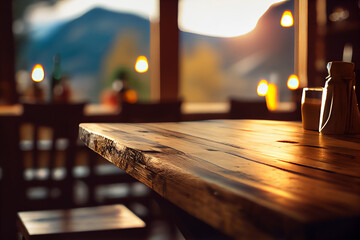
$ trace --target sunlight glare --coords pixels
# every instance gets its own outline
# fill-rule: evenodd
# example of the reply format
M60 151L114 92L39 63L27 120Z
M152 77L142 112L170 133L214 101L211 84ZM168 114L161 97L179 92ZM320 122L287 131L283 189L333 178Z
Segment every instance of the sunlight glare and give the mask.
M61 21L66 21L77 18L84 14L91 9L99 7L114 11L134 14L141 17L148 19L154 18L157 13L156 10L156 0L131 0L113 1L91 0L63 0L61 1L55 1L55 3L38 2L31 5L25 16L26 20L33 24L37 24L44 25L44 23L49 24Z
M286 0L258 0L254 1L240 0L179 0L178 21L180 30L193 33L219 37L234 37L243 35L253 30L256 26L258 21L265 12L274 4L288 1ZM156 0L131 0L113 1L91 0L61 0L53 4L49 4L45 2L40 2L32 4L25 17L26 21L30 23L30 26L44 27L44 26L77 18L93 8L99 7L118 12L122 12L134 14L147 19L157 19L159 14L158 5Z
M143 73L148 71L148 61L146 57L144 56L139 56L136 61L135 66L135 70L140 73Z
M282 2L285 0L259 0L255 1L239 0L225 0L221 1L215 0L179 0L179 14L178 21L180 30L205 35L219 37L231 37L240 36L250 32L255 28L260 17L269 9L272 4Z
M293 26L294 20L293 22L293 17L291 11L287 10L283 13L281 20L281 26L285 27L289 27Z
M31 76L32 80L36 82L41 82L44 78L45 75L43 67L41 64L36 64L33 68Z

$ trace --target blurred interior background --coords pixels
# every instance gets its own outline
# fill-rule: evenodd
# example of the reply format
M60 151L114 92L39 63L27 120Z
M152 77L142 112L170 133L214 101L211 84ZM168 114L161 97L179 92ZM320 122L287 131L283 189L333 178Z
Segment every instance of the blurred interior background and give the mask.
M287 120L300 120L300 98L303 87L323 87L327 75L326 64L330 61L350 61L355 63L357 97L360 98L360 0L354 0L259 0L255 1L231 0L121 0L116 1L84 0L13 0L0 2L0 117L7 115L17 120L10 123L6 117L1 119L0 130L10 134L0 135L0 152L9 159L13 156L6 145L22 151L24 140L32 141L23 135L28 131L19 128L25 116L22 111L22 104L35 101L48 103L54 100L73 103L86 103L82 122L137 122L139 117L124 119L119 113L130 115L131 111L119 110L119 96L129 103L146 103L176 101L170 108L176 111L174 121L222 118L253 118ZM112 200L113 195L123 194L123 188L98 188L94 201L98 204L105 204L104 198ZM1 155L0 164L0 190L7 191L4 179L13 177L8 171L14 161L8 161ZM81 150L75 167L88 165L88 149L78 145ZM147 116L159 115L158 121L168 120L158 112L149 113L139 108L135 111ZM148 194L145 185L133 187L129 192ZM92 160L104 166L107 160ZM26 151L32 150L34 143L27 145ZM13 136L19 131L22 135L19 139ZM77 196L85 195L78 189ZM119 182L121 178L117 175L114 180ZM0 203L9 201L2 197ZM45 140L52 140L45 133ZM94 185L94 179L91 175L90 182ZM157 110L161 109L160 105L154 105ZM146 122L155 119L141 119ZM120 170L112 165L112 170ZM175 230L170 228L174 237ZM16 142L10 145L10 139Z

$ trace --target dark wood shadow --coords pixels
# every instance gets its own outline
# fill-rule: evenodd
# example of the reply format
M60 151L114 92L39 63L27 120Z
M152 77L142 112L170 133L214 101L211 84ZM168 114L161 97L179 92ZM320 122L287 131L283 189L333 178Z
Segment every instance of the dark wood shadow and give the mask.
M266 101L254 101L234 99L230 99L230 119L263 119L268 120L291 121L301 121L301 110L300 103L297 104L294 110L290 111L269 111L266 104Z
M19 170L19 162L15 160L18 159L19 153L18 149L19 137L18 133L19 125L20 116L8 116L0 116L0 239L16 239L16 229L15 227L16 213L18 209L17 203L22 200L17 195L19 188L17 181L20 175Z
M266 101L252 101L248 100L230 99L230 118L233 119L268 119L269 117L269 111L266 105Z
M181 121L181 107L182 101L175 101L171 102L160 102L138 103L130 103L124 102L122 106L120 121L125 122L139 123L142 122L172 122Z

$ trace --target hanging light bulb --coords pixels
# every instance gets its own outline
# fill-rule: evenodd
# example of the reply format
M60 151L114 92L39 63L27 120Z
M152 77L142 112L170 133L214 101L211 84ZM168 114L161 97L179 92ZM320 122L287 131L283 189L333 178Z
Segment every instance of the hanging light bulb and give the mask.
M41 64L37 64L33 67L31 77L34 82L41 82L43 80L45 75L43 67Z
M139 56L136 61L135 66L135 70L140 73L144 73L144 72L148 71L149 66L148 65L148 61L146 57L144 56Z
M294 22L293 20L293 16L291 12L292 11L286 10L283 14L281 18L281 26L285 27L289 27L293 26Z
M266 80L264 79L260 80L260 81L257 88L257 94L260 96L265 96L267 94L268 88L268 84Z
M287 85L290 90L295 90L299 88L300 83L298 77L295 75L290 75L287 82Z

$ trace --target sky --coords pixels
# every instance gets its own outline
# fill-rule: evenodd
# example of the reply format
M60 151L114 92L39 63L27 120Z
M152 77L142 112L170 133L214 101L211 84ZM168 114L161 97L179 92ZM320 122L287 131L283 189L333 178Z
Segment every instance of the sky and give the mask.
M255 0L251 1L245 0L179 0L179 13L178 20L180 30L204 35L222 37L236 37L247 33L253 30L261 16L268 10L271 5L285 0ZM156 19L158 15L156 0L119 0L115 1L105 0L62 0L57 2L54 6L43 2L38 3L29 8L26 14L26 21L35 28L70 20L78 17L95 7L100 7L114 11L131 13L149 19Z

